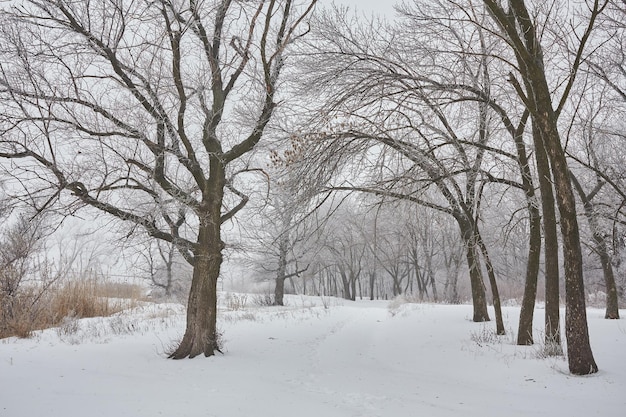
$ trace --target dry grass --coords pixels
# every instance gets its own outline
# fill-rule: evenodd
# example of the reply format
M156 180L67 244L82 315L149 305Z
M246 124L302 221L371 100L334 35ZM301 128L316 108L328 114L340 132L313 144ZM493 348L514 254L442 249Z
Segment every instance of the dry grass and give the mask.
M136 307L143 299L143 291L139 285L122 283L114 283L94 278L68 280L59 285L44 288L30 287L10 296L0 296L0 304L2 308L0 315L0 338L15 336L23 338L30 336L33 331L61 325L66 317L78 318L97 317L106 317L126 309Z
M68 281L58 289L51 292L50 315L60 320L67 316L73 316L78 318L97 317L106 317L128 308L137 307L137 302L141 296L141 289L136 285L102 282L97 279Z

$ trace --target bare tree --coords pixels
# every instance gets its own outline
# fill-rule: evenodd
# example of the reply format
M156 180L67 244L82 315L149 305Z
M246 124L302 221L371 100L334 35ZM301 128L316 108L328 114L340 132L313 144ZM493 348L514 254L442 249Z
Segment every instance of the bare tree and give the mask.
M142 247L135 249L143 260L142 264L136 267L144 273L150 284L153 289L151 296L157 298L161 297L167 300L173 300L185 302L188 295L191 282L191 268L187 262L181 257L174 244L161 240L149 239Z
M513 50L517 63L517 69L522 79L521 85L512 72L509 79L530 112L535 131L534 138L536 147L543 147L548 155L556 193L556 202L560 214L564 253L566 298L566 333L568 344L568 358L570 371L574 374L588 374L597 372L597 367L590 347L586 315L582 263L582 256L576 210L576 206L565 155L559 132L558 119L574 84L577 71L584 56L586 44L593 29L597 17L609 2L593 1L589 8L586 25L578 36L579 42L561 98L555 98L553 90L549 85L539 30L536 23L523 0L509 0L506 8L499 2L491 0L484 0L485 5L509 46Z
M170 358L209 356L221 348L216 327L217 282L222 262L223 240L220 226L232 219L245 205L249 198L238 190L236 177L248 171L242 157L255 148L277 107L277 89L288 45L307 31L299 28L317 1L311 0L300 9L292 0L271 0L251 3L228 0L206 2L157 0L152 2L111 0L104 3L43 0L30 0L2 15L2 53L0 68L1 131L0 136L0 157L13 159L29 181L25 182L30 198L39 210L55 203L89 205L144 229L151 236L174 244L193 269L185 335ZM180 206L189 210L181 225L175 218Z
M320 152L333 156L319 156L317 165L350 171L356 167L370 167L366 175L362 169L357 180L331 186L335 190L349 190L370 193L389 199L404 199L453 216L458 224L461 237L464 241L474 303L474 321L489 321L482 273L478 231L478 179L486 153L466 142L485 143L489 138L489 117L480 103L457 100L454 92L425 77L421 72L443 68L444 63L421 65L425 61L429 62L437 55L420 43L416 44L408 37L409 29L395 34L392 28L381 26L362 27L357 31L349 29L346 16L329 15L317 24L319 41L312 45L317 66L323 59L324 65L317 71L309 71L308 85L336 86L341 93L331 97L324 107L326 126L308 137L311 143L320 146ZM471 69L470 78L477 83L487 82L481 69L485 63L469 54L460 57L458 66ZM466 40L453 37L457 48L467 47ZM363 161L355 161L355 155L363 155ZM326 176L317 170L315 175L321 179ZM336 160L338 155L344 155L344 162ZM339 177L344 178L347 172L340 172Z
M610 256L607 241L607 234L603 233L599 223L599 219L595 209L594 198L605 184L603 181L597 181L593 189L587 193L576 176L572 173L572 182L577 193L583 204L585 216L587 219L592 235L595 246L594 250L597 254L600 260L603 272L606 287L607 299L605 318L610 319L619 319L618 295Z

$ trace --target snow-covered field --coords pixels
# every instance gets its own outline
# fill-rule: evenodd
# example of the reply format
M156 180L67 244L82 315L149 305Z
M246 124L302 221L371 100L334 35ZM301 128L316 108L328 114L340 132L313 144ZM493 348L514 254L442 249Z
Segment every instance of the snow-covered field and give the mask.
M226 343L224 355L180 361L166 360L164 354L184 329L183 308L174 304L148 305L110 318L69 321L62 328L43 331L30 340L0 340L0 417L170 416L261 417L436 416L626 416L626 321L604 321L602 310L588 309L592 347L601 372L587 377L570 377L564 358L539 359L539 347L519 347L512 344L519 308L506 306L504 313L509 335L498 338L491 333L494 324L471 323L471 306L404 304L390 310L388 302L348 301L291 296L286 308L250 307L221 313L220 324ZM544 311L536 310L536 327L540 330Z

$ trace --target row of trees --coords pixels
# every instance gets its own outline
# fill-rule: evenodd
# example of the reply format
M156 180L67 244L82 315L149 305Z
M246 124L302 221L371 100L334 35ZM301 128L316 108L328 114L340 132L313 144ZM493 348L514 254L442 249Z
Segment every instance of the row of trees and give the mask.
M601 55L620 56L621 47L613 39L623 39L624 9L620 2L598 1L577 5L555 2L552 9L529 11L524 1L497 2L443 1L426 3L415 2L397 7L400 18L391 24L375 20L360 24L341 9L317 15L314 33L301 50L301 92L323 102L312 118L312 126L298 132L304 143L300 164L301 176L314 174L317 189L335 192L356 191L390 199L404 200L450 216L457 223L467 262L471 286L475 321L489 320L484 283L488 280L496 313L498 334L503 332L496 271L482 228L489 213L484 205L522 193L526 201L515 216L527 219L529 237L525 289L517 343L533 343L532 326L542 243L544 252L546 316L545 344L550 352L560 352L559 305L559 245L563 251L568 349L571 372L579 374L597 371L588 339L583 278L583 253L576 199L580 201L590 233L589 247L597 254L602 265L608 301L606 318L618 318L617 288L612 270L619 260L623 203L621 181L622 151L615 152L607 159L597 156L603 149L597 142L618 144L623 125L608 116L623 110L623 61L604 63ZM583 185L577 178L582 176L590 180Z
M341 200L339 206L319 208L314 218L298 221L296 217L288 230L274 227L276 218L268 219L266 233L256 238L255 244L247 248L247 262L256 273L257 279L270 281L274 284L274 303L282 306L286 279L289 283L288 291L305 294L342 297L349 300L362 299L390 299L401 294L415 294L420 300L443 301L455 303L471 300L468 294L459 291L458 284L460 256L463 248L451 232L446 220L424 210L419 210L402 203L380 208L377 202L367 202L350 196ZM267 215L274 215L274 208ZM439 276L445 270L445 275Z
M624 1L590 0L574 4L560 0L530 8L525 1L460 0L414 1L398 5L396 20L361 20L345 9L314 8L316 1L269 0L261 1L108 0L97 4L88 1L28 0L2 10L0 36L0 146L8 187L39 212L53 209L70 215L83 205L98 209L166 243L158 251L171 281L172 247L193 267L185 334L172 359L213 354L219 347L216 329L217 284L225 248L236 248L223 234L223 226L246 223L257 239L266 242L267 269L276 273L276 302L280 305L285 281L300 275L318 277L315 286L337 286L346 298L387 293L403 293L414 283L420 295L457 297L451 271L439 294L435 276L459 266L458 253L464 256L476 321L489 321L485 283L489 284L499 334L504 333L498 285L505 251L494 250L494 242L501 242L489 216L503 208L511 212L506 229L527 237L527 243L510 246L525 249L525 285L517 343L532 344L532 321L541 264L545 276L546 345L560 351L559 304L560 258L564 265L568 357L572 374L597 372L588 337L583 279L583 251L577 206L589 228L588 246L600 257L608 297L607 318L619 317L614 269L623 243L623 147L614 145L623 138L624 86L623 42L626 17ZM263 200L273 222L242 217L251 196ZM339 217L341 199L369 207ZM451 221L457 229L455 240L447 233Z

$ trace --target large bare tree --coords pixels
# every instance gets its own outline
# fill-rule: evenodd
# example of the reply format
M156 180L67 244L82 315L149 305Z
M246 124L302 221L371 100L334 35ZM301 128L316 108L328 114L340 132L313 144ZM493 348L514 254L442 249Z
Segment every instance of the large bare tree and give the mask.
M597 18L609 1L590 1L585 25L577 37L579 41L575 48L568 76L558 97L550 86L548 72L542 44L540 28L524 0L509 0L505 4L492 0L484 0L485 5L510 48L514 51L520 82L512 71L509 80L528 109L533 123L535 147L545 149L547 154L554 183L556 202L559 211L564 257L566 299L566 334L568 345L569 370L574 374L587 374L594 373L598 370L590 347L586 315L581 248L575 200L558 122L559 116L565 105L572 88L575 84L576 74L585 55L585 49Z
M293 0L239 1L155 0L108 0L100 2L60 0L30 0L2 12L0 75L0 155L13 161L13 173L24 185L30 201L40 209L59 203L66 207L91 206L143 229L152 237L173 243L193 268L185 334L172 359L212 355L221 348L216 326L216 286L222 263L223 238L220 227L245 206L248 197L238 190L236 177L247 172L245 157L258 144L277 106L277 88L289 44L308 31L303 23L317 0L297 4Z

